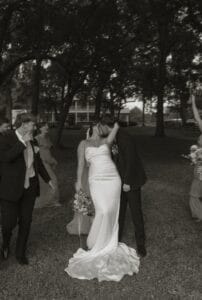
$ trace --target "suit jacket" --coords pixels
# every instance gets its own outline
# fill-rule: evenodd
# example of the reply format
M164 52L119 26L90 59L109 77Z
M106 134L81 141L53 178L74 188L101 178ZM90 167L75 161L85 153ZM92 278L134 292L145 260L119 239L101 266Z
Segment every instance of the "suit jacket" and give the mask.
M125 130L120 128L117 135L118 154L117 161L117 166L123 183L130 185L133 188L139 188L143 185L144 185L147 179L146 176L144 168L140 157L138 153L136 145L135 138L126 132L125 131Z
M1 179L1 161L0 163L0 181ZM0 133L0 142L2 139L3 135Z
M5 135L0 135L0 161L1 169L0 192L0 199L16 202L19 200L23 193L24 189L25 176L26 170L26 166L24 157L24 153L25 145L21 142L19 140L17 136L14 131L10 131ZM44 166L40 157L39 151L34 150L38 144L36 140L30 142L31 143L34 155L34 166L35 174L37 182L37 187L35 192L37 197L40 193L39 185L39 181L38 174L43 178L45 182L49 182L50 178Z

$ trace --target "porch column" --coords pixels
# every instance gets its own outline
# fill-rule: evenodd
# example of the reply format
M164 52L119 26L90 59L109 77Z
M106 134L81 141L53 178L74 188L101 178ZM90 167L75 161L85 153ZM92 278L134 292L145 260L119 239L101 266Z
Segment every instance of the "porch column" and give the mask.
M87 101L87 122L89 122L89 101Z

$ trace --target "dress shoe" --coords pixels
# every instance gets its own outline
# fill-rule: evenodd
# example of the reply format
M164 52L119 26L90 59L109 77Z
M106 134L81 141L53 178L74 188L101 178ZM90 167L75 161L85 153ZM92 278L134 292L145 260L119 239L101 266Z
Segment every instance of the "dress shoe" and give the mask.
M29 262L26 256L21 256L23 257L16 257L17 260L20 265L28 265L29 263Z
M146 250L145 245L139 245L137 246L137 250L138 254L142 257L145 257L147 254Z
M9 248L5 247L2 247L1 250L1 255L4 260L7 260L9 256Z

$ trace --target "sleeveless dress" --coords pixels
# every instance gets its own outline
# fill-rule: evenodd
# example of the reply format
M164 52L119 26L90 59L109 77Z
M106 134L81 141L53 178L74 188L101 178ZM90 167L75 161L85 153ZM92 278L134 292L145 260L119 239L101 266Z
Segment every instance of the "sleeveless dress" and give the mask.
M95 216L87 240L88 252L80 248L77 251L69 261L69 265L65 270L70 276L74 278L90 280L96 278L100 281L120 281L126 274L131 275L139 271L140 260L136 253L135 249L128 247L126 244L118 242L118 223L121 187L121 180L115 165L111 158L110 150L107 144L104 144L98 147L88 146L85 151L85 156L87 161L90 165L89 170L89 184L91 196L95 207Z

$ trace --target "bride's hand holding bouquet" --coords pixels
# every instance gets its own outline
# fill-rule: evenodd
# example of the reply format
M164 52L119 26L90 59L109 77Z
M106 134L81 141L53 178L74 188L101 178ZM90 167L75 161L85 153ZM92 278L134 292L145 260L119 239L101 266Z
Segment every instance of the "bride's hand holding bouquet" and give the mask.
M82 190L82 186L81 181L79 181L77 180L75 184L75 189L76 193L79 193L80 190Z
M85 215L92 216L94 215L94 207L93 203L91 199L82 189L82 185L80 181L77 181L75 184L75 188L76 192L74 196L73 204L73 208L75 212Z

